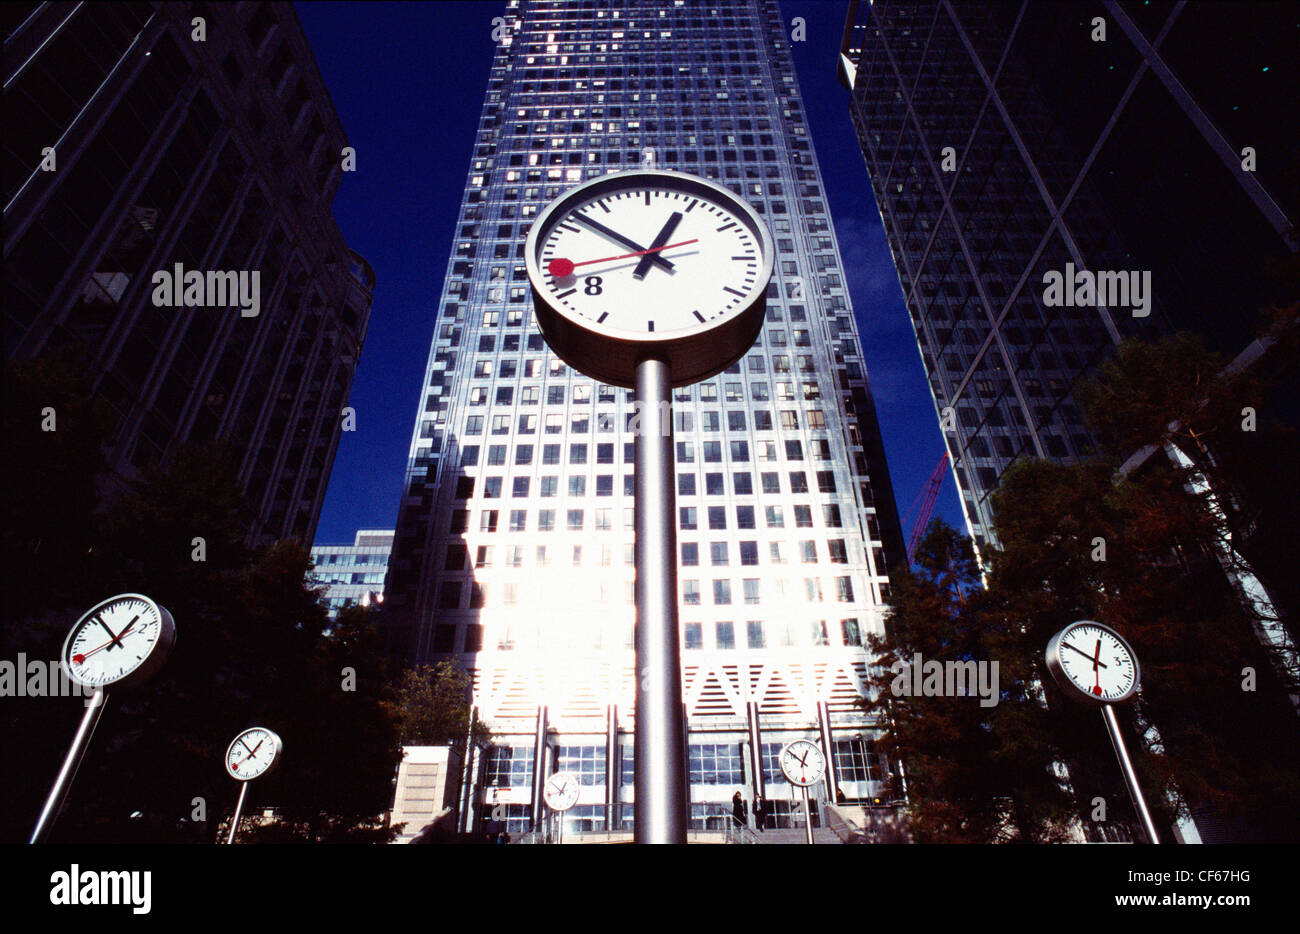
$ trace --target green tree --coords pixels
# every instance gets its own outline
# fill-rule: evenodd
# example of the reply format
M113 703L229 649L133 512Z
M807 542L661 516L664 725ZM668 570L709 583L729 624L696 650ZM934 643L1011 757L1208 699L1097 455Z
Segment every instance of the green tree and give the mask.
M915 572L900 567L891 574L891 609L885 638L871 637L868 646L881 655L866 708L889 726L882 742L891 759L901 759L906 770L911 835L919 842L1047 841L1060 838L1069 815L1069 803L1051 769L1054 749L1046 737L1042 708L1027 699L1024 678L1026 654L1018 642L1018 625L981 586L980 569L969 540L938 519L932 523L917 552ZM918 653L925 661L998 661L1000 696L996 706L983 707L976 697L902 697L907 688L905 665Z
M422 665L406 669L397 682L393 706L402 745L450 745L463 751L470 728L470 678L465 671L449 661L442 661L432 665ZM474 741L486 739L486 733L476 720Z

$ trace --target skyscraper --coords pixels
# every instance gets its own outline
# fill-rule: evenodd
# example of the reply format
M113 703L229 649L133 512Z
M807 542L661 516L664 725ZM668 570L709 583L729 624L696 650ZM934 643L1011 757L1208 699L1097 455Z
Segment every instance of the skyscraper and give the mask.
M315 580L327 587L323 597L331 616L337 615L338 610L349 604L368 606L381 601L386 573L394 535L393 530L361 529L356 532L353 543L335 544L314 544L311 549Z
M1256 342L1261 308L1297 299L1273 273L1300 249L1293 108L1295 8L1282 4L1075 2L1066 3L852 1L849 8L839 56L839 76L851 93L849 106L933 394L970 532L981 547L992 540L991 496L1009 465L1020 455L1069 463L1093 455L1095 444L1071 393L1127 336L1155 339L1177 331L1195 332L1239 370L1262 358L1267 341ZM1295 683L1294 576L1287 557L1252 545L1261 527L1289 542L1292 527L1285 513L1255 509L1258 520L1215 558L1258 620L1255 631L1283 685ZM1272 410L1295 420L1295 364L1273 360L1268 365L1289 375L1291 394ZM1222 839L1216 814L1196 813L1206 841ZM1175 749L1178 723L1158 723ZM1131 456L1128 471L1159 447ZM1239 839L1268 839L1258 826ZM1053 291L1052 276L1074 292ZM1074 288L1091 279L1091 293Z
M504 807L512 833L533 824L543 776L561 768L579 773L584 790L568 819L578 829L630 827L633 766L633 442L629 393L577 375L550 353L534 323L522 251L529 226L541 208L569 187L612 171L651 165L716 179L752 204L770 224L778 255L763 334L750 353L721 376L674 393L684 681L692 826L700 828L728 812L734 791L766 790L777 822L788 821L795 798L776 766L776 753L789 739L813 737L833 751L828 785L816 796L883 797L885 773L871 745L872 728L857 708L868 664L862 638L882 631L889 567L904 554L856 328L779 8L774 1L574 3L536 0L509 4L493 35L498 40L454 242L436 312L386 591L392 636L414 662L453 657L473 672L474 702L494 735L492 749L467 763L466 827L492 805Z
M1005 469L1021 454L1066 462L1090 455L1094 445L1071 396L1072 386L1123 338L1192 330L1229 358L1242 352L1255 336L1256 312L1270 299L1267 268L1297 251L1296 136L1288 88L1295 87L1294 12L1284 4L1211 4L907 2L853 0L840 54L840 80L852 91L850 107L946 439L966 518L978 545L988 540L992 517L989 497ZM1131 293L1053 305L1043 275L1079 271L1125 275Z
M343 421L342 413L367 325L375 276L366 261L348 248L329 210L341 179L346 139L291 4L13 4L5 9L4 271L4 343L6 356L26 358L66 345L81 345L95 397L108 401L113 416L107 466L118 481L129 481L188 441L219 439L229 445L255 516L249 542L292 536L312 540Z

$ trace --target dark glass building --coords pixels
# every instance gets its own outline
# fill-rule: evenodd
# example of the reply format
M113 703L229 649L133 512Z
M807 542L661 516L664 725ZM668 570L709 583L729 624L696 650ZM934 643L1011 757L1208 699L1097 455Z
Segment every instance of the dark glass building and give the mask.
M474 701L494 735L494 748L468 763L465 825L500 806L514 833L532 824L543 774L562 768L580 774L584 794L566 817L571 831L630 827L633 765L633 439L629 393L576 374L548 350L533 320L523 253L528 227L544 205L581 181L639 165L678 170L720 181L766 216L778 251L764 331L751 351L724 374L674 393L683 662L693 827L720 826L735 791L767 788L775 821L788 822L798 799L775 765L782 742L815 737L832 753L832 779L850 800L884 795L884 769L872 744L873 727L857 708L869 662L862 638L882 631L889 567L904 556L855 321L780 11L773 0L579 2L533 1L505 7L456 232L438 301L385 596L393 635L416 663L452 657L474 673Z
M841 80L852 90L850 108L940 417L971 534L983 545L992 520L989 498L1005 468L1020 454L1062 461L1088 456L1093 443L1070 394L1074 383L1125 337L1193 330L1231 358L1254 340L1257 313L1272 297L1268 268L1297 250L1297 139L1292 96L1297 83L1294 4L1150 3L852 2L850 8L839 61ZM1081 305L1048 305L1044 274L1137 272L1141 302L1117 292Z
M367 262L348 249L329 211L342 174L346 138L290 4L17 3L4 6L4 349L8 357L27 358L71 343L82 347L97 396L110 403L113 420L109 464L115 477L127 481L186 441L221 439L231 448L256 518L248 538L253 542L291 536L312 540L341 428L343 408L367 326L374 276Z
M979 547L991 543L991 496L1008 466L1020 455L1066 463L1089 457L1095 445L1071 394L1075 386L1128 335L1154 339L1178 331L1192 331L1240 367L1260 358L1259 312L1271 303L1294 300L1274 271L1296 256L1299 164L1295 112L1297 7L1286 3L1034 2L852 0L837 63L841 80L851 91L850 109L933 394L970 531ZM1273 665L1296 671L1296 645L1284 619L1295 598L1288 556L1251 555L1269 594L1246 562L1220 560L1238 595L1260 612L1259 641L1271 650ZM1207 808L1194 817L1204 840L1267 839L1269 827L1228 828ZM1074 286L1070 300L1053 290L1053 276ZM1278 406L1284 417L1296 417L1294 396ZM1082 270L1093 278L1092 295L1080 292ZM1175 740L1184 724L1163 723L1159 727ZM1137 467L1148 452L1136 452L1125 469ZM1206 554L1205 571L1214 578L1215 556ZM1073 775L1088 785L1087 767Z

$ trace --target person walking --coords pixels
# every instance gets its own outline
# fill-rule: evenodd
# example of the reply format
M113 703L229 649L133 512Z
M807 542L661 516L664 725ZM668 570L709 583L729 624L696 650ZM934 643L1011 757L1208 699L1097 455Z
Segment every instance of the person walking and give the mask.
M756 793L753 801L753 805L752 809L755 821L755 825L759 832L763 832L765 828L766 807L764 799L761 793Z
M736 822L741 826L746 826L746 815L745 804L740 791L736 791L733 796L732 803L733 804L732 815Z

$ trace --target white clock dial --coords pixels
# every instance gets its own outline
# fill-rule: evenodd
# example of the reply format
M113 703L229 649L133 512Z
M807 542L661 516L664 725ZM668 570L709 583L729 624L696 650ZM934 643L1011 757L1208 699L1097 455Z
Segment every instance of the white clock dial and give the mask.
M280 739L273 731L260 727L255 727L242 732L228 747L225 758L225 763L228 773L237 780L248 781L265 774L277 762L282 746Z
M825 758L818 744L805 740L799 740L786 745L780 753L780 765L785 776L792 784L802 787L810 786L821 780L825 773Z
M657 170L612 173L573 188L548 205L529 231L525 254L538 325L553 350L582 373L615 385L632 386L636 364L649 356L668 362L673 386L702 380L728 367L751 347L762 324L773 261L772 240L760 216L738 196L716 183L683 173Z
M563 811L572 807L578 801L581 785L578 776L567 772L557 772L548 778L543 788L545 804L553 810Z
M549 299L613 335L639 338L690 332L746 305L756 287L761 263L759 240L731 207L649 182L616 192L598 195L565 209L541 241L539 258Z
M1075 697L1095 703L1113 703L1125 700L1136 691L1139 681L1139 671L1135 655L1126 641L1113 630L1099 623L1084 620L1077 622L1058 633L1049 643L1047 656L1048 666L1058 683Z
M104 601L82 617L70 632L64 644L61 661L70 678L82 684L98 687L113 685L127 686L144 680L155 672L170 651L175 639L175 625L169 613L149 598L139 594L123 594Z

